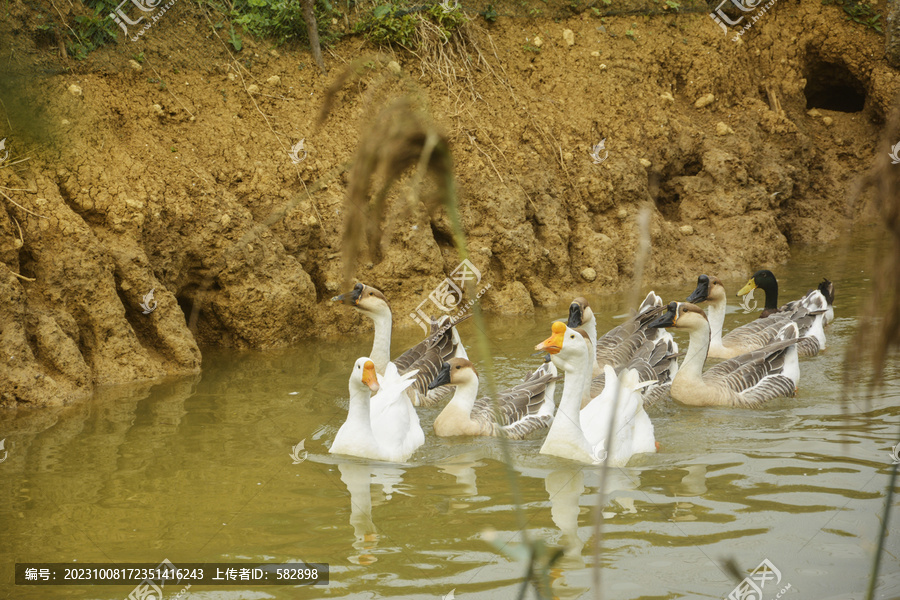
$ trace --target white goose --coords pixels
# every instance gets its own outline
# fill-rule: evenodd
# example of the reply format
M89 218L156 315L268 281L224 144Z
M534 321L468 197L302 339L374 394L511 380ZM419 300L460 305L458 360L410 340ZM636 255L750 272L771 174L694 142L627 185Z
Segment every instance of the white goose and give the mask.
M367 357L360 357L355 363L349 381L350 402L347 419L338 432L328 452L391 462L405 462L424 441L424 433L420 425L417 414L404 393L413 382L416 372L399 375L393 363L388 365L385 375L379 379L373 361ZM371 392L378 392L372 397Z
M478 376L473 364L468 359L454 358L444 364L434 381L430 384L429 389L443 385L456 386L456 393L435 420L433 425L436 434L441 437L458 436L499 436L503 431L510 439L522 439L533 432L548 427L552 421L555 407L554 398L557 369L552 363L547 362L526 377L522 383L498 393L496 399L499 415L499 421L495 418L493 403L488 396L477 399L479 384Z
M453 357L468 358L455 326L447 327L450 318L445 316L438 321L433 321L429 337L405 352L393 361L400 374L405 374L414 370L418 371L414 384L408 389L407 394L415 406L429 406L439 403L453 391L448 388L438 388L430 393L426 388L440 369L443 362ZM372 319L374 326L374 336L372 350L370 356L379 374L384 374L390 361L390 355L392 324L392 313L389 303L381 291L358 282L351 291L332 298L332 301L351 305L358 311Z
M688 351L671 385L670 392L672 398L681 403L698 406L756 407L773 398L794 396L800 375L797 348L798 329L795 323L787 322L772 343L760 349L722 362L703 373L703 369L710 343L710 325L705 313L694 304L673 302L668 305L668 311L652 323L650 327L674 327L686 329L690 335Z
M829 304L825 295L819 290L813 290L799 300L788 304L779 311L735 329L723 336L723 327L726 311L727 295L723 284L718 278L700 274L695 291L685 300L693 304L708 303L707 313L711 334L708 357L729 359L763 347L773 342L786 323L792 321L797 323L800 339L796 345L800 356L814 356L827 347L824 328Z
M639 383L637 371L627 370L618 375L610 365L605 366L606 385L603 392L582 409L581 402L585 381L590 379L593 359L586 333L567 327L563 322L554 322L551 337L536 346L538 350L547 351L556 366L565 371L565 380L559 408L540 452L589 464L596 464L606 459L611 466L623 466L635 453L656 452L652 423L643 408L643 400L637 389L650 383ZM612 421L612 440L606 440L610 427Z
M580 328L585 331L596 353L596 358L593 362L592 378L586 384L582 398L582 409L605 388L604 366L608 365L618 372L626 368L637 369L641 381L656 382L642 388L641 393L648 405L664 395L668 385L677 371L678 346L673 337L668 331L648 327L649 323L665 312L665 307L660 297L651 290L641 304L637 312L624 323L614 328L598 339L596 319L588 301L581 296L571 302L567 326L571 328Z

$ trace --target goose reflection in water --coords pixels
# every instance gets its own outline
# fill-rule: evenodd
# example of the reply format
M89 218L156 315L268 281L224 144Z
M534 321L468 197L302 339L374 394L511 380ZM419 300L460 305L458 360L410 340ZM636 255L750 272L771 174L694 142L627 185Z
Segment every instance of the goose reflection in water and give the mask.
M403 469L395 466L381 465L363 462L348 461L337 464L342 480L350 494L350 524L353 528L355 540L351 546L358 552L348 557L351 562L362 565L368 565L378 561L373 552L377 549L380 538L372 517L373 504L377 506L391 499L394 493L406 495L398 486L402 483ZM374 503L371 487L373 481L382 487L383 495L377 495Z

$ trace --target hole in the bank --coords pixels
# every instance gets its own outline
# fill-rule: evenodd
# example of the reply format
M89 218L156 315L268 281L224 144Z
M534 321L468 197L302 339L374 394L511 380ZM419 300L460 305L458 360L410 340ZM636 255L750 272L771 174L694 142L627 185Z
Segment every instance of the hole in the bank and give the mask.
M181 295L177 295L176 300L184 315L186 323L189 324L190 322L190 317L193 305L193 300L187 296Z
M430 224L433 237L435 241L439 247L453 247L453 240L451 235L446 232L441 230L436 227L435 222Z
M866 91L863 85L845 66L833 63L821 62L815 62L807 67L805 75L807 82L804 92L807 102L807 109L818 108L828 110L851 113L862 111L866 100Z

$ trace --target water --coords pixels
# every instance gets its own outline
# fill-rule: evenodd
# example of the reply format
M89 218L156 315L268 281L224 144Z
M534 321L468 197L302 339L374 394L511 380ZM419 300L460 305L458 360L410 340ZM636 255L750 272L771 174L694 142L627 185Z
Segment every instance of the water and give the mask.
M76 406L0 414L0 433L10 454L0 466L1 598L125 598L131 587L13 587L14 562L261 562L311 561L331 564L329 587L192 587L188 598L440 598L454 589L457 598L515 598L525 567L484 540L486 530L514 549L520 541L520 523L497 439L437 439L429 427L439 409L421 411L427 442L408 465L386 465L328 455L327 448L346 415L349 367L371 348L371 333L352 339L314 341L280 352L207 351L202 376L104 390ZM788 598L862 598L875 546L891 462L890 449L900 434L900 368L887 365L885 386L869 401L842 391L845 352L869 287L865 241L856 240L849 248L797 251L791 263L777 268L784 302L799 296L826 274L837 283L836 321L828 329L828 351L803 362L799 396L757 410L663 407L651 411L661 452L634 458L626 468L609 471L601 561L603 598L725 598L737 584L721 566L730 557L745 571L768 559L781 573L781 582L766 585L763 599L772 598L789 583ZM593 565L591 508L597 504L600 470L538 455L540 439L510 444L526 534L569 548L550 575L557 598L590 598ZM563 306L525 318L487 317L499 383L508 385L537 363L531 348L549 335L550 322L567 311ZM900 549L896 537L900 516L895 509L883 557L880 598L900 597ZM627 308L622 297L591 298L602 332L615 325ZM395 352L415 342L421 334L416 327L395 332ZM668 300L685 298L693 289L691 285L657 290ZM307 460L294 465L290 449L304 439ZM726 321L727 328L752 318L735 310ZM474 323L467 322L460 332L472 346ZM725 281L731 294L747 280ZM868 377L863 371L851 376L861 384Z

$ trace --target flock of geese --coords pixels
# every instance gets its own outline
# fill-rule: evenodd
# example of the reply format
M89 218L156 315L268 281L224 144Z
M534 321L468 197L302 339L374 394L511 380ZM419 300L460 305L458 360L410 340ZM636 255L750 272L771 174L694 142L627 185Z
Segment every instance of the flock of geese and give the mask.
M469 359L454 323L446 316L432 321L430 336L392 361L390 357L392 315L389 303L381 291L359 282L351 291L331 299L351 306L374 321L374 340L371 353L356 360L349 381L350 403L347 417L329 449L332 453L392 462L405 462L426 441L415 407L446 404L432 425L437 436L500 436L518 440L549 428L540 453L592 464L625 465L634 454L657 452L653 425L644 408L665 397L693 406L758 407L772 398L794 396L800 376L799 356L814 356L825 348L825 326L833 320L834 285L827 279L798 300L779 306L777 280L769 270L760 270L736 295L751 298L755 289L765 292L765 306L758 319L723 335L727 295L720 279L702 274L687 301L665 304L652 290L627 321L598 338L595 316L585 297L572 301L567 321L553 322L550 336L535 347L546 354L542 364L517 385L496 394L496 398L478 397L479 379L475 366ZM685 329L689 335L689 346L679 366L679 349L668 328ZM556 384L564 380L558 410L554 400ZM725 359L704 371L706 358ZM697 305L707 303L706 313Z

